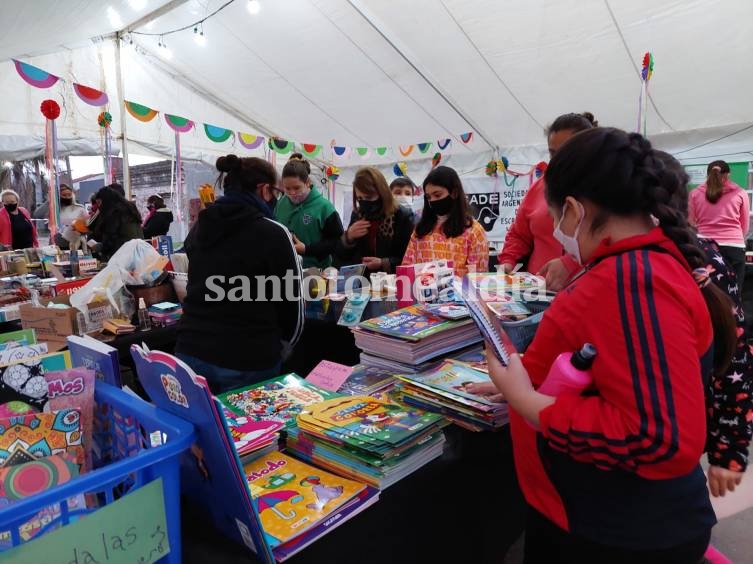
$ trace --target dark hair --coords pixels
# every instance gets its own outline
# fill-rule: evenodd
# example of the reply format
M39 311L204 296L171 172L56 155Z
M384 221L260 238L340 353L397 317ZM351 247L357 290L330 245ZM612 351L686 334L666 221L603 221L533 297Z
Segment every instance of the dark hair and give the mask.
M429 184L446 188L453 199L454 204L447 219L442 226L443 233L448 238L460 236L466 229L472 225L473 217L460 178L455 170L446 166L438 166L429 172L423 183L424 195L424 208L419 222L416 227L417 238L423 238L433 230L437 222L438 216L429 204L426 188Z
M581 113L570 113L559 115L546 130L547 138L550 134L562 131L571 131L575 133L596 127L598 126L598 122L592 113L587 112Z
M674 242L692 269L705 267L706 262L704 254L698 246L695 234L687 223L687 210L682 211L676 207L679 191L687 189L680 183L680 176L666 167L660 155L652 149L650 142L637 133L629 133L613 128L595 128L577 134L567 141L551 160L547 169L546 197L549 204L558 209L562 207L567 196L589 201L601 209L591 224L591 232L595 231L605 223L611 215L624 216L642 215L655 217L666 236ZM736 343L736 327L729 298L716 285L708 284L702 290L714 329L714 369L716 374L723 373L729 365Z
M117 217L119 220L136 222L140 225L142 221L141 215L133 202L126 200L124 196L110 185L102 188L96 192L93 199L101 201L99 208L103 224L109 220Z
M401 188L404 187L410 187L413 193L415 190L415 185L411 179L407 177L397 177L390 183L389 187L390 191L397 187Z
M283 168L282 175L283 178L287 178L294 177L299 179L305 183L308 181L311 171L310 163L305 159L301 153L293 153Z
M382 213L386 218L392 215L398 210L398 205L395 200L384 176L379 170L374 167L363 167L358 169L354 177L353 184L353 209L357 209L357 201L356 190L371 195L377 195L381 201L382 205Z
M675 157L668 153L660 150L654 149L654 155L661 161L664 166L664 170L661 176L661 182L673 194L671 204L682 213L687 216L688 212L688 194L687 187L690 180L690 176L682 165ZM673 183L679 184L678 188L673 188Z
M722 160L717 160L710 163L707 168L706 195L706 199L713 204L717 202L722 196L724 185L723 174L730 174L730 169L729 164Z
M111 184L106 186L103 188L109 189L116 192L125 198L125 191L122 185L118 183L113 183Z
M148 197L147 202L148 205L154 205L156 209L160 209L166 207L164 200L161 196L155 194Z
M257 157L248 157L240 158L232 153L223 157L219 157L216 162L216 167L220 174L218 181L222 180L222 184L225 191L237 191L256 192L259 184L266 184L275 185L277 180L277 174L273 165L265 160Z

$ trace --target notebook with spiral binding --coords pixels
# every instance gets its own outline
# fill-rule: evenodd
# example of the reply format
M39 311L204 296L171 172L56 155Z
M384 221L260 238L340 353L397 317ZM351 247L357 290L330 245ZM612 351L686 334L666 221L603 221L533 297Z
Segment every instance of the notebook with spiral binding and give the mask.
M452 284L456 294L466 305L472 318L478 327L485 339L491 346L496 357L504 366L508 366L510 354L516 354L517 350L497 317L482 299L481 293L467 276L463 276L462 281L456 281Z

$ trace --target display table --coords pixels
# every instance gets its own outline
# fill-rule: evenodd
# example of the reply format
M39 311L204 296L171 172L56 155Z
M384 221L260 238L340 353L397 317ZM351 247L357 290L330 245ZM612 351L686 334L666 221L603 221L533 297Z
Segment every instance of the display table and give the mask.
M497 433L473 433L451 425L445 431L447 439L443 456L381 493L377 503L319 540L288 561L292 563L363 564L450 562L499 563L524 529L525 507L514 472L510 437L508 427ZM183 501L183 560L186 564L254 562L255 557L243 547L233 543L207 525L201 513Z

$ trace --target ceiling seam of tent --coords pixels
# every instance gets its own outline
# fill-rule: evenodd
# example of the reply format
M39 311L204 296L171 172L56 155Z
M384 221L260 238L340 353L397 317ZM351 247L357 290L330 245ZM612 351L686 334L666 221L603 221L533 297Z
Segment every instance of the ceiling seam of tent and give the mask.
M326 19L356 48L377 68L381 71L383 75L393 82L407 97L433 121L447 134L454 135L451 128L447 127L436 118L432 113L427 111L411 94L411 93L398 82L359 45L355 42L349 34L339 26L312 0L312 4L322 16Z
M361 144L368 145L361 137L344 124L339 121L322 107L309 97L300 89L280 72L270 64L245 42L244 38L237 35L220 20L218 20L218 24L223 27L238 40L238 42L251 52L259 61L288 85L292 89L329 119L351 135Z
M444 0L442 0L441 4L447 14L452 20L489 69L508 93L523 110L533 121L539 127L544 131L547 127L539 121L516 94L500 75L470 36L465 29L455 17L446 5Z
M753 129L753 123L746 126L733 132L700 144L677 152L673 153L673 155L678 155L712 144L722 140L733 136L748 130Z
M604 0L605 5L615 28L619 36L625 51L632 66L636 74L640 77L642 76L641 72L632 56L626 39L611 7L608 0ZM648 91L648 98L653 108L657 115L662 121L671 131L675 132L678 130L668 122L659 109L651 93Z
M138 43L133 44L138 47L137 53L143 57L151 64L199 96L206 101L228 113L232 116L250 126L259 132L269 137L275 137L273 130L266 126L251 118L219 97L214 95L172 67L166 64L160 59L150 53Z
M394 43L382 28L378 25L365 13L357 0L347 0L349 5L386 41L388 45L408 63L411 67L445 102L454 111L478 134L490 148L496 151L497 146L483 130L442 91L437 84L422 72L409 56Z

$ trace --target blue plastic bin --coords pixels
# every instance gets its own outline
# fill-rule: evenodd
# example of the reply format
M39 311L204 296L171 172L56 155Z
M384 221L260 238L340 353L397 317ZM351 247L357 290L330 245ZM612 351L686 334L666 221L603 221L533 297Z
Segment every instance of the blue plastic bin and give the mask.
M60 504L60 516L44 526L29 543L49 531L65 525L78 516L95 513L99 509L132 491L158 478L163 479L165 509L170 546L170 553L160 561L179 564L181 560L180 498L180 454L191 446L195 439L193 425L128 394L120 389L98 381L95 390L95 413L93 435L93 461L94 469L62 485L11 505L0 512L0 531L11 531L12 546L22 544L18 528L35 516L40 510L55 504ZM96 497L99 503L96 508L69 511L67 499L85 493L89 499ZM163 444L151 447L150 435L158 431Z

